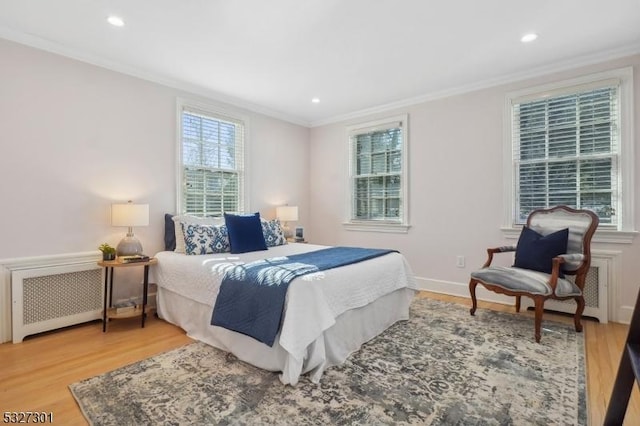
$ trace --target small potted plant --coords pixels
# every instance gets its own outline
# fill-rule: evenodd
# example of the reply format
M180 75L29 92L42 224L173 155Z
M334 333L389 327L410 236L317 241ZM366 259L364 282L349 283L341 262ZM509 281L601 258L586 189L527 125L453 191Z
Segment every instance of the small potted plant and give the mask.
M115 260L116 256L116 249L106 243L104 243L99 246L99 250L102 252L103 258L104 261L113 260Z

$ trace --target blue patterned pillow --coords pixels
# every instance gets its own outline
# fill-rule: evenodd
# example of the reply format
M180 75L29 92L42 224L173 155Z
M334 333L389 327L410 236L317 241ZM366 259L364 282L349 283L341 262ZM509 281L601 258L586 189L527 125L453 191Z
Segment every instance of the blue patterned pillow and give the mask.
M267 247L271 247L288 244L287 242L279 220L278 219L270 220L261 219L262 230Z
M181 223L183 229L185 244L185 251L187 255L199 255L215 253L222 253L230 251L230 247L227 229L225 225L218 226Z

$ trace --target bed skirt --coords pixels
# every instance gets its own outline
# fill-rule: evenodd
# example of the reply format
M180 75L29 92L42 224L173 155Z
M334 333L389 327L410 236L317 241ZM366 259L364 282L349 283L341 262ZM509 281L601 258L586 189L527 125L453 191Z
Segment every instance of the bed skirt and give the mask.
M159 286L157 303L159 317L184 329L188 336L233 354L241 360L266 370L281 372L280 379L284 384L296 385L301 375L309 373L309 379L313 382L318 383L324 371L329 367L343 363L349 355L360 348L362 344L370 340L398 321L409 319L409 305L416 292L407 288L400 289L386 295L363 307L347 311L337 317L334 325L327 329L308 346L303 357L295 357L278 344L278 335L272 348L252 338L223 328L210 325L212 306L200 303Z

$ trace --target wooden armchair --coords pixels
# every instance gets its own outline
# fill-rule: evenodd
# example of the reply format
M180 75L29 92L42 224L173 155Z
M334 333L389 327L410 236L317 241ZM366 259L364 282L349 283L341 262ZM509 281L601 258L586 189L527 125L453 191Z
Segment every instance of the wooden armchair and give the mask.
M592 211L572 209L566 206L558 206L548 209L541 209L531 212L517 246L491 248L487 249L488 259L480 270L471 273L469 286L472 302L471 315L474 315L477 307L476 290L477 284L481 284L489 290L515 297L516 312L520 311L521 296L526 296L533 299L535 306L535 340L539 343L541 336L541 325L545 300L550 299L564 300L574 299L577 304L574 320L576 332L582 332L581 318L585 305L583 291L591 260L590 247L591 240L600 220ZM509 267L491 266L494 254L516 251L514 266ZM575 283L564 278L564 274L575 275Z

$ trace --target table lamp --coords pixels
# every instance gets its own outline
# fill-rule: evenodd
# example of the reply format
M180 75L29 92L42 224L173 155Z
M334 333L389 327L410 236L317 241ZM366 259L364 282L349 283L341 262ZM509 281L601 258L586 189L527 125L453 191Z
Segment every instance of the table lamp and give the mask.
M288 225L289 221L298 221L298 206L281 206L276 208L276 216L283 224L283 230L285 238L289 239L293 237L293 234Z
M118 256L126 256L143 254L141 242L134 236L133 229L134 226L148 226L149 222L149 208L148 204L133 204L131 200L126 204L112 204L111 213L111 220L112 226L121 226L128 227L128 231L126 235L118 244L116 248L116 252Z

